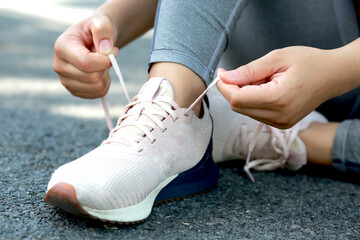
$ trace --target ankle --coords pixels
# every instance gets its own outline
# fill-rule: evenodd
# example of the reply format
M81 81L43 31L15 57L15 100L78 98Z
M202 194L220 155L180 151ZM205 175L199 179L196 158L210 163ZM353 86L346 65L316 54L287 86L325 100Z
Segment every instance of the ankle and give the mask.
M336 131L336 130L340 123L323 123L313 122L307 129L299 133L299 136L306 146L307 150L308 160L310 162L318 165L322 165L331 166L332 164L332 146Z
M152 65L149 75L149 78L157 76L165 77L170 83L174 91L174 100L180 107L185 108L189 107L206 88L205 84L199 76L194 72L188 68L180 64L174 63L163 62L159 63L156 63ZM197 116L200 116L201 106L201 102L200 102L192 109Z

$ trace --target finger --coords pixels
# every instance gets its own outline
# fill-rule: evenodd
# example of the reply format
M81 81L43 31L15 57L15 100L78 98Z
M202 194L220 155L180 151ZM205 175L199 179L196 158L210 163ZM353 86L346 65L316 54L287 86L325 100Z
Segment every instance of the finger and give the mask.
M107 55L113 52L113 48L115 34L114 29L115 29L111 21L106 15L102 14L97 14L92 17L90 23L89 27L92 34L95 47L96 51L104 55Z
M223 68L218 68L217 71L217 75L218 77L221 73L227 71Z
M84 36L80 36L71 34L67 34L69 35L59 37L55 44L54 49L55 55L54 59L58 58L63 61L73 65L80 70L84 72L94 72L103 70L110 67L111 63L109 59L105 56L100 54L91 52L86 46L85 42L87 41Z
M274 111L266 109L243 108L242 108L230 108L234 111L240 114L246 115L247 116L258 121L277 128L282 129L286 129L291 127L297 122L291 121L293 122L280 122L279 119L279 112Z
M242 66L234 70L223 72L220 75L220 79L225 82L235 84L239 86L242 86L256 82L262 81L269 78L274 74L280 69L280 63L273 58L271 54L268 54L263 57L252 62L248 64Z
M106 95L110 86L111 81L108 74L105 74L102 80L95 83L85 83L73 80L62 76L60 80L66 89L67 88L73 95L84 98L88 98L92 99L101 97Z
M267 124L273 125L273 121L272 120L274 116L274 112L266 109L247 108L239 108L231 106L231 110L240 114L245 115L249 117Z
M230 84L224 83L221 79L217 84L218 89L223 96L228 100L231 105L235 107L246 108L263 108L264 106L264 97L267 98L265 97L263 92L255 91L251 88L255 88L259 86L246 86L242 87L242 88L238 86L233 84Z
M58 73L60 77L61 76L77 81L85 83L95 83L101 80L108 69L101 71L89 73L86 73L81 71L72 65L68 63L62 61L60 62L56 62L56 64L54 60L54 71Z
M81 71L84 72L88 73L102 71L110 67L111 67L111 63L107 56L102 55L97 53L94 53L89 51L85 48L80 47L77 45L72 45L68 47L66 54L67 55L65 59L69 60L68 62L73 65Z
M252 108L259 108L278 109L279 105L281 107L278 102L280 94L282 87L282 81L279 81L279 79L272 79L271 81L263 84L257 85L248 85L241 87L233 84L229 84L225 83L220 80L218 83L218 89L223 95L232 105L237 107Z
M295 112L290 109L285 111L268 109L248 108L238 108L231 106L232 110L241 114L246 115L252 118L272 126L277 127L275 128L285 129L289 128L293 126L303 118L306 116L306 112L305 114L299 114L296 110Z

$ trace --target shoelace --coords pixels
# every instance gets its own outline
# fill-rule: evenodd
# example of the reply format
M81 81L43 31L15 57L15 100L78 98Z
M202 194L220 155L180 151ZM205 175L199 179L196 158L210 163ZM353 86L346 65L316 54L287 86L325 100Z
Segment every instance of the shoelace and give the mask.
M244 170L247 174L249 178L250 178L252 182L256 182L255 181L250 171L250 169L256 166L258 164L254 164L254 166L250 165L250 159L253 151L256 145L257 139L260 134L262 129L264 125L263 123L259 122L252 137L248 146L248 151L246 159L246 164L245 162ZM210 89L211 88L216 85L216 84L220 79L220 77L218 75L209 85L205 91L195 100L185 112L186 113L192 109L205 95ZM261 164L260 161L259 164Z
M121 72L114 55L112 54L114 53L110 53L108 56L110 60L116 74L119 80L123 90L129 103L131 102L130 96L127 89L124 81ZM110 114L108 104L107 104L105 96L101 98L101 103L104 111L107 124L108 128L110 131L114 128L113 123L112 123Z
M279 153L280 157L276 159L257 159L250 161L250 157L253 150L255 146L255 140L260 133L262 128L265 124L259 123L254 133L254 136L250 142L249 147L249 152L247 156L245 165L244 170L248 175L250 179L254 182L255 181L251 173L250 174L250 169L254 169L259 171L270 170L274 170L278 168L283 168L286 163L286 161L290 155L290 151L291 145L294 141L297 136L300 129L299 125L295 125L291 130L281 131L283 130L276 129L269 127L272 135L271 144L275 152Z
M178 118L174 110L179 109L178 105L174 101L168 97L158 96L157 99L152 100L151 104L155 104L160 107L159 109L147 108L149 102L145 105L137 99L133 101L127 105L125 112L119 119L117 124L115 128L110 131L109 136L102 144L113 143L117 143L126 144L133 147L140 153L143 149L137 145L144 136L148 138L151 143L154 143L156 140L151 130L158 126L162 132L166 131L167 129L162 122L169 114L174 122L178 119ZM116 134L117 131L127 126L131 126L137 128L143 133L143 137L135 134L131 137L124 138ZM141 116L143 117L145 116L152 121L145 120L139 121Z
M141 101L137 100L136 97L131 101L129 94L122 76L121 72L114 55L111 52L108 56L118 78L129 103L125 106L125 113L118 120L117 125L113 127L109 110L105 97L101 97L101 103L103 107L107 124L110 131L109 136L102 144L111 143L119 143L131 146L139 152L143 150L136 144L143 138L135 134L131 137L124 138L115 134L119 130L124 127L132 126L140 130L143 134L143 136L147 137L153 144L156 140L150 130L158 126L161 131L163 132L167 129L162 122L169 114L174 122L179 118L176 115L174 110L179 109L179 107L173 100L168 97L163 96L159 96L155 99L152 100L150 104L155 104L160 107L159 109L147 108L143 105ZM138 121L141 116L145 116L152 121ZM148 107L149 103L146 104Z
M163 126L161 122L158 118L154 117L154 113L140 110L139 109L137 113L125 114L121 117L120 117L116 127L113 127L109 110L105 97L104 96L101 100L105 115L107 124L110 131L109 138L104 142L111 142L111 140L114 136L114 133L122 127L128 126L124 124L121 126L122 120L130 116L138 114L137 118L139 118L140 114L144 114L162 129L161 127ZM264 161L271 161L269 160L260 160L257 162L251 161L254 164L250 164L250 159L252 153L255 147L258 138L264 125L263 123L259 122L256 128L253 136L248 146L248 152L245 165L244 170L247 174L253 183L255 181L251 173L250 174L250 169L255 167L259 165ZM135 101L131 102L129 95L120 70L114 55L112 53L108 55L110 60L124 92L129 102L129 103L125 109L129 109L140 102ZM188 115L188 112L192 110L195 106L216 83L221 79L218 75L209 85L206 89L190 106L183 114ZM140 124L135 121L131 121L131 125L138 127L151 142L155 140L151 132L142 124ZM121 140L126 142L137 149L139 151L143 150L137 146L136 141L131 141L128 139L117 137L119 139L117 141ZM175 120L177 119L172 109L167 106L163 109ZM179 108L175 102L168 99L163 99L164 102L167 102L176 109ZM155 103L160 105L158 106L164 107L164 105L157 101L152 101ZM151 128L155 126L151 124L151 126L147 125Z

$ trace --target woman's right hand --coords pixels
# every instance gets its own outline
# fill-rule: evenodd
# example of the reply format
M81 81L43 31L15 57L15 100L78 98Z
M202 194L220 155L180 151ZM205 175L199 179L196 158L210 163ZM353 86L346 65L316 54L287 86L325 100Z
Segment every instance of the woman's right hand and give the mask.
M105 96L110 86L110 82L109 67L111 67L111 63L107 55L111 53L118 54L118 49L113 47L117 34L116 28L109 17L105 14L101 13L97 13L92 16L72 26L63 33L57 40L54 47L54 54L53 69L59 76L61 82L71 94L78 97L91 99Z

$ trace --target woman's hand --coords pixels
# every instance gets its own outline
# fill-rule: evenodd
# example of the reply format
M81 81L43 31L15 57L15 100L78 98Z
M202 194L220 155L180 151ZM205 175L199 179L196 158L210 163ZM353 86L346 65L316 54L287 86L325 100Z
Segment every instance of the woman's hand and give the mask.
M159 0L108 0L95 11L94 15L72 26L61 35L57 40L55 44L55 53L53 66L54 71L58 73L61 82L73 95L84 98L97 98L106 95L110 85L110 78L108 70L111 65L110 61L106 55L110 53L118 54L119 49L113 46L122 47L153 27L158 1Z
M333 97L346 92L350 88L341 85L345 82L340 80L346 76L342 75L344 66L340 62L342 58L338 50L322 50L314 48L296 46L273 51L263 57L237 69L231 71L219 70L220 80L217 85L219 90L230 103L233 110L239 113L244 114L267 124L280 128L289 128L295 124L312 111L323 102Z
M53 67L54 71L58 73L61 82L73 95L84 98L97 98L106 95L110 85L110 78L108 70L111 65L110 61L106 55L113 52L117 55L119 49L112 47L116 38L116 29L108 16L101 13L97 13L92 16L72 26L61 35L56 41L54 49L54 56Z

